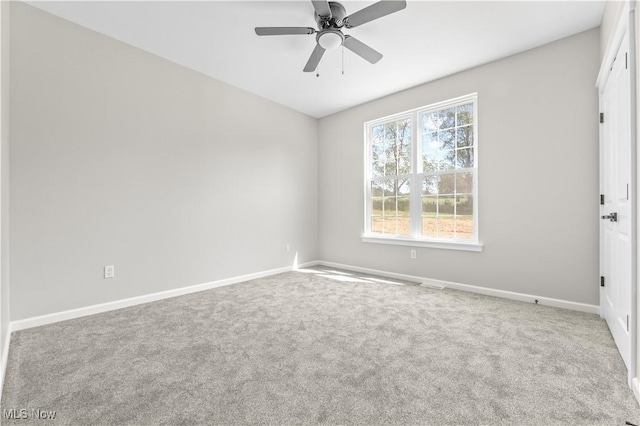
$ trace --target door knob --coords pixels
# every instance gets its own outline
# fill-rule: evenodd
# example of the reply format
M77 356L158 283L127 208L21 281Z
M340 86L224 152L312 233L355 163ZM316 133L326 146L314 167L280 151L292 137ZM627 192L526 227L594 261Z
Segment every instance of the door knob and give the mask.
M601 216L602 219L608 219L612 222L617 222L618 217L616 212L612 212L611 214Z

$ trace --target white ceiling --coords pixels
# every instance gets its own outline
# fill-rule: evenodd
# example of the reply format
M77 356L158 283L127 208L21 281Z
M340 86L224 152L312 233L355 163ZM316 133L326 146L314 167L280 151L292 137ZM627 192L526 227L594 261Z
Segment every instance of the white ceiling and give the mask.
M257 26L315 26L311 1L299 1L190 1L174 2L140 1L136 2L114 1L28 2L35 6L76 23L312 116L322 117L368 101L565 37L600 25L604 8L604 1L409 1L405 10L344 32L357 38L384 54L384 58L373 66L345 48L344 55L345 74L341 75L341 49L326 52L318 68L320 77L302 70L315 45L315 35L257 37L252 29ZM348 15L375 2L371 1L343 1Z

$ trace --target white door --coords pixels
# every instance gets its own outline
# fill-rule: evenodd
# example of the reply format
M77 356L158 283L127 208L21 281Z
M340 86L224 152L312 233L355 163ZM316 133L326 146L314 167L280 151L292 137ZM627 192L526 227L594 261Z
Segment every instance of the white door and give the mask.
M601 95L602 120L601 155L601 189L604 203L601 207L601 240L600 244L601 256L601 274L604 278L601 284L601 310L628 369L631 361L631 309L632 297L634 224L633 219L635 186L632 178L634 145L632 145L631 122L631 105L629 51L628 37L624 37Z

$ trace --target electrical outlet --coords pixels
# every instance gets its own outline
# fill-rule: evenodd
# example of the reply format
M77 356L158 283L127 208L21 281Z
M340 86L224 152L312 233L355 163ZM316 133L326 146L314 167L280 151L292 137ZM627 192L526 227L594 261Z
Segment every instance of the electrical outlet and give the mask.
M416 259L416 250L411 250L410 253L410 258L412 259Z
M115 276L115 269L114 265L109 265L104 267L104 277L105 279L110 278L114 278Z
M286 252L289 253L291 249L291 245L290 244L286 244Z

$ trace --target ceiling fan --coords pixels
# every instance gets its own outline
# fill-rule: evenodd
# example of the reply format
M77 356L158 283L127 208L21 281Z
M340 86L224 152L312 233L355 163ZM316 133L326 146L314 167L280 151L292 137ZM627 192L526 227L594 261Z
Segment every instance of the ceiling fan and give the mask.
M343 34L342 29L346 28L350 29L398 11L404 9L407 4L405 0L387 0L379 1L346 17L346 9L340 3L331 1L321 0L311 1L315 10L314 15L319 30L309 27L255 27L255 33L260 36L283 35L305 35L316 34L316 45L303 71L312 72L316 69L325 51L342 45L374 65L384 56L352 36Z

